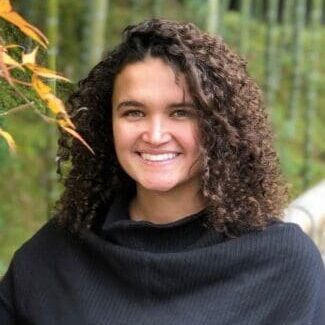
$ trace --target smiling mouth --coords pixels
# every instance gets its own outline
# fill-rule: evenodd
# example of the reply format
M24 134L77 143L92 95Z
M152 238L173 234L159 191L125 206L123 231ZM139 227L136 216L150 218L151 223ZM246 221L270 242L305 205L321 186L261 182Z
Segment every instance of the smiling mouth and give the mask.
M137 152L138 155L144 160L150 162L162 162L169 161L174 159L181 154L179 153L170 153L156 154L152 154Z

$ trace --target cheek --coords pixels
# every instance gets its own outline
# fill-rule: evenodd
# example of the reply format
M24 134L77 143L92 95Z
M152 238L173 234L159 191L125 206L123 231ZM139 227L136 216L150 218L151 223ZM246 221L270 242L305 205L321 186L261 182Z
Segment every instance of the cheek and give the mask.
M130 127L130 125L123 123L113 123L113 136L116 153L121 152L124 150L131 150L134 145L138 136L138 132L134 128Z
M123 139L123 134L122 136L123 131L117 124L113 123L113 138L115 146L120 142L120 139Z
M193 154L195 154L199 152L199 148L200 144L198 128L195 126L191 126L184 130L178 134L178 137L186 148L187 148L187 150Z
M114 123L113 121L113 139L115 150L116 153L119 160L120 160L121 156L121 154L127 142L127 134L125 134L124 128L118 123Z

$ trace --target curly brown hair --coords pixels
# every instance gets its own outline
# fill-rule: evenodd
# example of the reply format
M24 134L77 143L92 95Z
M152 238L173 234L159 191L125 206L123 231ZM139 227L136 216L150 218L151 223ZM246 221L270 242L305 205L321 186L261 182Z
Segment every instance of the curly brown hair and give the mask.
M152 19L124 29L122 42L91 70L88 76L79 82L79 89L72 94L68 101L68 112L82 137L88 142L96 154L91 154L80 142L61 132L59 140L58 159L58 172L62 177L61 162L71 162L69 173L63 177L65 190L55 207L57 221L73 232L79 232L83 229L95 227L105 214L115 194L122 190L123 186L134 187L134 182L123 172L117 161L114 147L112 131L111 103L114 81L118 73L128 64L143 60L148 56L160 58L172 66L175 72L184 74L198 111L198 121L201 134L201 145L204 151L203 159L202 192L207 202L211 221L216 230L224 232L228 237L236 237L248 231L264 229L268 224L281 217L284 205L287 201L287 189L281 177L278 159L273 147L273 138L259 87L248 75L245 61L232 51L220 37L208 35L191 23L182 23L159 19Z

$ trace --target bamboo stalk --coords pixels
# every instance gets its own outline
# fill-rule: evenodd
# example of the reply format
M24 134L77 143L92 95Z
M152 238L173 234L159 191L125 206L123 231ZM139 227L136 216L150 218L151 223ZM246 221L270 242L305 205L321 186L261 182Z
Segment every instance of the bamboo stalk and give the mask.
M253 0L252 10L252 14L255 19L258 20L262 20L264 18L263 15L263 5L264 1L258 0Z
M241 11L240 18L240 32L239 36L240 36L239 42L239 46L240 52L243 57L246 57L248 52L249 46L249 28L250 18L251 4L251 0L242 0L241 2L240 13Z
M281 38L281 52L280 56L281 60L281 68L285 68L288 64L288 57L292 57L287 54L291 52L291 46L292 24L292 14L293 10L294 0L287 0L283 2L282 17Z
M162 14L163 5L163 1L161 0L153 0L152 10L153 12L153 16L156 17L160 17Z
M303 42L303 35L302 35L305 23L306 0L297 0L295 4L295 16L293 36L293 62L292 79L292 83L289 104L287 118L288 119L287 124L288 133L289 137L293 137L295 132L295 126L298 113L300 95L302 83L302 74Z
M186 20L194 22L197 25L201 28L207 30L207 22L208 10L209 8L208 3L204 2L203 4L201 0L187 0L183 2L184 10Z
M101 57L106 46L105 37L106 27L106 23L108 11L109 1L107 0L97 0L89 1L85 0L85 23L83 28L82 47L81 66L83 67L82 71L82 75L85 76L88 72L90 68L97 64Z
M206 29L210 34L214 34L219 31L220 19L219 15L220 9L219 3L220 4L219 0L208 0L207 7L208 5L208 8L207 13L208 13Z
M292 15L293 11L294 0L287 0L283 2L282 15L281 35L280 44L280 52L279 56L280 62L279 66L278 75L280 87L282 86L279 80L285 80L283 86L287 88L288 73L292 67L292 45L293 19ZM291 152L284 146L280 146L279 151L282 162L287 162L284 166L284 172L288 174L288 170L290 167L291 157ZM285 127L280 130L282 141L285 141L287 136L287 128ZM289 92L286 91L283 95L284 95L284 103L288 103L289 99ZM281 75L284 75L284 78L281 78Z
M224 18L229 9L230 3L232 1L228 0L221 0L220 18L219 25L219 29L218 33L224 37L225 37L226 31L225 32Z
M132 6L131 10L132 22L136 24L137 16L141 10L143 0L132 0Z
M275 93L277 85L277 81L276 68L278 64L277 57L277 19L279 4L279 0L268 0L267 17L266 45L265 50L265 90L266 102L269 108L272 109L274 105L274 101Z
M310 36L308 44L308 53L306 56L307 60L307 92L306 105L304 111L304 119L305 123L304 136L304 154L303 177L303 188L307 189L310 185L312 177L312 167L313 145L313 135L315 120L317 102L318 92L319 72L318 74L319 63L320 41L320 31L322 11L322 4L321 0L313 0L312 5L310 24Z

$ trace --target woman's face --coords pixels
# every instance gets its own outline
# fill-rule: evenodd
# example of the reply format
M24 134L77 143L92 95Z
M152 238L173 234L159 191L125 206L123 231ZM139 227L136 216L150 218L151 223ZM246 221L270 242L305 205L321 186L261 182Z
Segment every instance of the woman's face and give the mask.
M177 84L175 73L172 68L161 59L149 57L142 61L127 65L117 76L115 81L112 101L113 117L113 130L115 149L119 163L128 175L136 182L137 186L151 191L164 192L180 189L186 190L195 188L199 189L200 184L199 175L200 168L199 153L199 135L194 106L184 75L179 74Z

